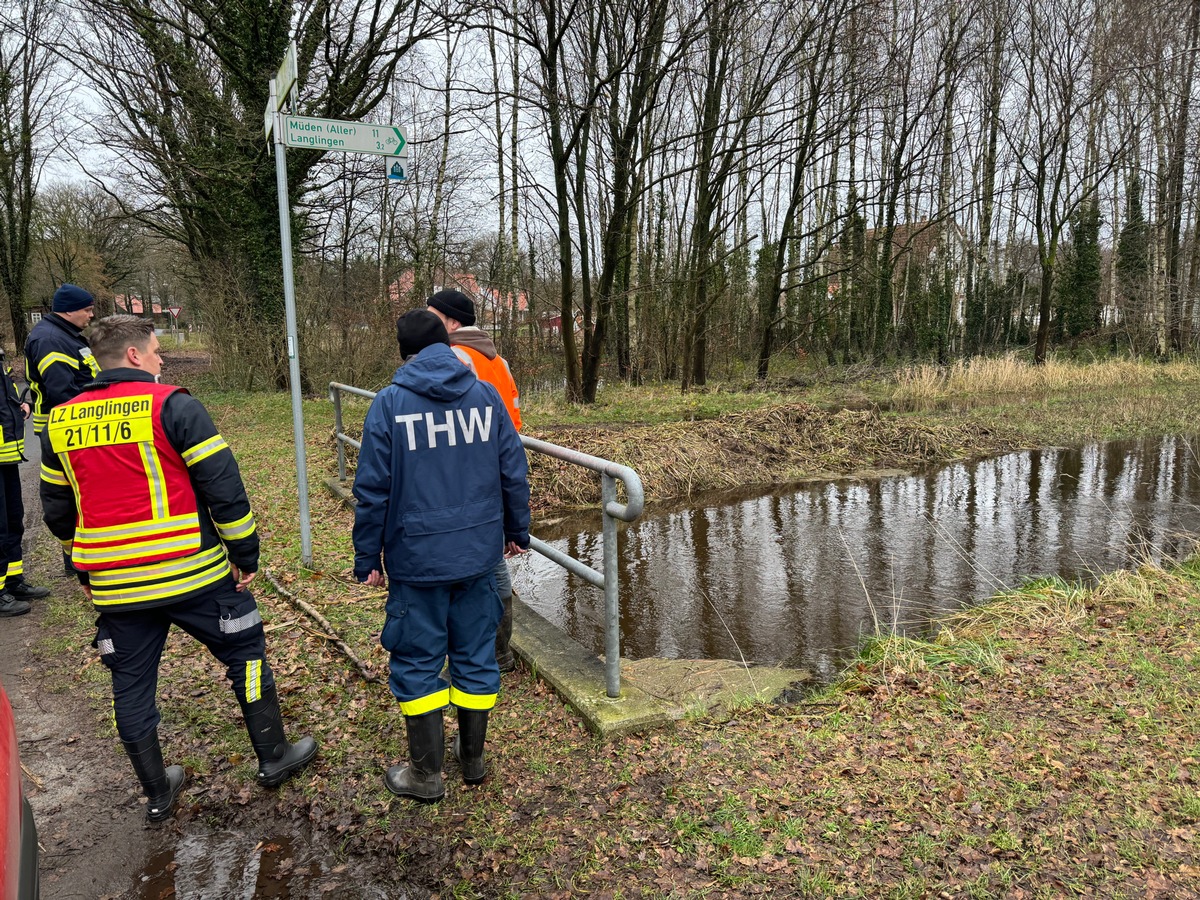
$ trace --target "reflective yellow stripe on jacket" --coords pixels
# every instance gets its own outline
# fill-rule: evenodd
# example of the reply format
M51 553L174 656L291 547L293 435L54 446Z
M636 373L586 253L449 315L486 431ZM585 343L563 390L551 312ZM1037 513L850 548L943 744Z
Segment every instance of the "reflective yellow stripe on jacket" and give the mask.
M186 514L178 516L159 518L146 522L92 528L80 527L76 529L73 558L79 564L105 564L118 563L160 553L199 547L200 527L198 514ZM119 542L118 546L111 546L114 542Z
M199 589L229 576L230 569L223 547L219 546L188 556L170 559L162 562L120 568L91 571L89 575L94 604L99 607L111 605L166 599Z
M226 542L232 541L247 537L255 532L256 526L252 512L234 522L228 523L213 522L221 539Z
M45 371L53 364L59 362L64 363L77 371L80 367L80 362L79 360L61 352L53 352L46 354L38 363L38 371L40 375L44 375Z
M43 462L40 469L41 475L41 480L53 485L66 486L70 483L63 471L49 467Z
M0 444L0 464L9 463L18 463L24 460L23 452L24 444L24 439L19 439L7 442Z
M228 449L228 443L218 434L211 438L184 451L182 457L189 468L201 461L224 449Z

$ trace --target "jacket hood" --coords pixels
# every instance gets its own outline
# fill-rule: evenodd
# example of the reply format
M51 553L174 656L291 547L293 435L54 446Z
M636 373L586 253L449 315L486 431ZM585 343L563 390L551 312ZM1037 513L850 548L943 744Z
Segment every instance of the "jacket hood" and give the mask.
M450 335L451 346L463 346L480 353L490 360L498 356L497 350L491 337L485 332L474 326L465 326L458 329Z
M448 345L439 343L428 346L410 358L394 374L392 383L410 390L417 394L439 402L454 401L463 396L477 381L476 376L461 362Z

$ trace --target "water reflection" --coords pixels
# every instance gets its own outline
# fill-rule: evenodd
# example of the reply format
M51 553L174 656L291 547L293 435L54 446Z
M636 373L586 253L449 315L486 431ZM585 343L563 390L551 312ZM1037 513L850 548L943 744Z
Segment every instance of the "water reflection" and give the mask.
M373 883L369 875L345 863L339 864L327 858L329 854L311 846L280 837L257 840L245 833L207 829L190 821L186 830L171 846L154 855L138 875L133 895L142 900L259 900L263 898L288 898L292 900L324 900L330 896L353 900L405 900L409 893L401 887L393 886L387 890Z
M1059 574L1068 579L1086 578L1145 559L1173 558L1191 549L1191 535L1200 535L1200 480L1193 442L1181 437L1013 453L993 459L951 465L926 474L857 482L832 482L737 501L650 512L621 533L622 654L629 657L726 658L807 666L820 678L834 674L863 632L878 622L904 630L922 627L930 616L1015 585L1030 574ZM603 652L603 594L535 553L513 565L514 583L524 600L595 653ZM599 521L574 522L534 532L597 570L602 569Z

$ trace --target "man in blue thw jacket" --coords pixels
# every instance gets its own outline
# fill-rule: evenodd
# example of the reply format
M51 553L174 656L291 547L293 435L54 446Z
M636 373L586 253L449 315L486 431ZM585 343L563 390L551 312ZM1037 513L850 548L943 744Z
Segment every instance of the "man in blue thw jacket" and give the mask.
M390 582L381 644L390 652L390 687L405 714L411 763L388 768L384 783L394 794L432 803L443 798L443 710L449 703L457 707L459 730L454 746L466 784L481 784L485 776L483 753L489 710L494 706L501 682L493 647L503 608L493 573L501 558L528 551L529 495L525 450L496 390L464 367L450 348L447 332L434 313L416 309L397 320L397 337L405 363L373 401L365 420L353 494L358 502L353 533L356 578L372 586ZM449 656L449 683L440 675Z

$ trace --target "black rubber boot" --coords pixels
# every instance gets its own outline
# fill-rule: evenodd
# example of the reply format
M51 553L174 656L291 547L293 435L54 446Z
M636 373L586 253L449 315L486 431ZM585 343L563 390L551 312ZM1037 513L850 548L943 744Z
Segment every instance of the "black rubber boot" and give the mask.
M439 802L445 794L442 773L444 753L443 713L440 709L424 715L406 718L406 724L411 762L407 765L398 765L389 768L385 775L385 785L394 794L427 803Z
M276 688L272 686L263 690L261 698L248 704L240 700L247 729L253 747L259 761L257 783L267 788L280 785L314 758L318 748L313 738L307 736L292 744L288 742L285 733Z
M165 821L172 815L174 803L185 782L185 770L176 764L165 769L157 732L153 730L139 741L121 741L130 759L137 777L149 802L147 806L147 820L153 823Z
M516 665L515 657L510 645L512 632L513 618L513 593L503 598L504 610L502 618L497 630L495 646L495 656L500 672L505 673L513 671Z
M30 612L31 606L28 602L16 599L13 595L5 591L0 593L0 617L13 617L22 615Z
M19 600L25 601L43 598L50 595L51 591L47 588L33 585L22 577L17 577L3 590Z
M469 785L476 785L485 781L486 771L484 760L484 749L489 715L488 711L473 710L458 708L459 734L454 738L453 751L461 766L464 782Z

